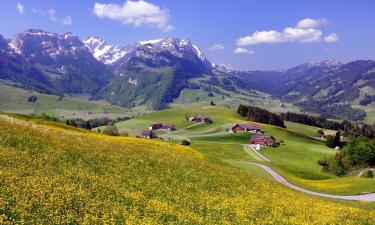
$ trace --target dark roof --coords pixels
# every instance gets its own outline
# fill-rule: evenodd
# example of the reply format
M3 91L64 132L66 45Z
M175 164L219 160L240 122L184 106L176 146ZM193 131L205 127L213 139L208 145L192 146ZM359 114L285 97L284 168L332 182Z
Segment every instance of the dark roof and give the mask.
M257 130L261 130L261 127L259 125L255 124L237 124L232 127L238 126L242 128L242 129Z
M155 127L163 127L163 124L159 123L157 124L153 124L150 126Z
M270 136L255 135L252 135L250 140L251 142L254 141L262 141L272 138L270 139L274 139Z
M154 132L152 131L143 131L142 134L142 136L150 136L154 135Z

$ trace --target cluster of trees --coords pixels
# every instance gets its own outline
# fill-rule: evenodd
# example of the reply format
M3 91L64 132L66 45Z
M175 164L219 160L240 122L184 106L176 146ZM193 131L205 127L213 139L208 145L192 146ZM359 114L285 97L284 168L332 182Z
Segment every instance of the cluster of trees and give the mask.
M237 110L238 114L247 118L247 120L248 120L261 123L269 124L281 127L285 127L284 121L279 115L270 112L261 108L253 106L248 106L240 104Z
M336 153L333 157L326 159L322 159L317 162L322 166L324 171L331 172L339 176L342 176L346 174L351 171L362 168L375 166L375 140L367 137L358 137L354 139L340 151Z
M124 117L119 117L116 119L110 119L106 117L100 118L91 119L87 120L87 121L81 118L69 119L66 120L66 124L72 126L80 128L90 129L89 130L94 128L103 126L112 125L117 122L122 121L124 121L129 119L131 118L126 116Z
M326 135L326 145L331 148L340 147L342 147L340 132L336 132L336 134L334 135Z
M322 117L316 117L305 114L299 113L286 112L288 113L281 113L280 116L283 120L299 123L312 126L333 130L340 131L343 136L351 139L357 137L361 136L365 136L371 138L375 138L375 125L361 124L358 125L349 121L345 120L341 122L334 121L328 120Z
M327 129L336 130L342 129L342 123L328 120L322 117L318 117L312 116L306 114L300 113L287 112L285 113L281 113L280 116L283 119L287 121L299 123L303 124Z

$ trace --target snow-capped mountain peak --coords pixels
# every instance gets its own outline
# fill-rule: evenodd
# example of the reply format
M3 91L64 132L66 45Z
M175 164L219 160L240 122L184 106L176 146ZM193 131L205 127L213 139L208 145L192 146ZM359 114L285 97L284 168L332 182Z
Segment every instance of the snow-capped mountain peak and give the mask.
M103 39L95 37L90 37L83 41L83 42L96 59L106 64L112 64L114 63L126 55L128 52L127 48L115 45L108 45Z

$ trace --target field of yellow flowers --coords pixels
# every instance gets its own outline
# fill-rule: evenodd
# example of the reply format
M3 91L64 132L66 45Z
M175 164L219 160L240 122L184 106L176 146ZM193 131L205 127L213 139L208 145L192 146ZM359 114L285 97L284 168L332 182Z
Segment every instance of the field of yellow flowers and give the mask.
M375 224L375 212L342 205L304 195L281 186L275 183L227 166L206 162L200 154L190 148L166 143L130 138L110 137L87 132L81 132L48 125L10 119L5 116L0 116L0 224L96 224L100 223L117 224L292 224Z

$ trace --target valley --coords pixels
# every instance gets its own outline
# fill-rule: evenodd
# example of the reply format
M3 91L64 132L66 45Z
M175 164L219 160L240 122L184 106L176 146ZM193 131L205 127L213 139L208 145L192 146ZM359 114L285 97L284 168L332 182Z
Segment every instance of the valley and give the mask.
M315 136L319 128L309 126L290 122L286 122L286 129L264 124L260 124L265 134L274 136L277 140L282 142L279 147L262 147L260 153L270 160L270 162L265 161L253 154L248 154L248 150L244 149L244 145L248 145L252 134L247 132L239 133L227 133L235 123L249 123L236 114L233 110L219 106L195 105L192 107L166 110L157 112L153 112L143 116L139 116L127 121L120 122L115 124L121 131L126 131L133 136L139 136L143 130L147 130L149 125L155 123L172 124L176 126L177 131L167 132L160 130L156 130L157 136L163 141L174 143L178 143L185 138L191 141L191 147L202 153L208 160L225 164L229 162L232 165L237 165L241 168L251 167L250 171L253 169L251 165L243 166L248 162L260 162L269 166L286 178L289 182L309 190L330 194L345 195L354 195L369 192L375 192L375 179L358 178L354 175L350 175L340 178L332 174L323 172L317 161L322 158L334 155L336 151L325 146L325 144ZM209 115L214 122L211 124L197 123L186 121L185 117L194 115ZM325 130L325 134L333 134L335 131Z

